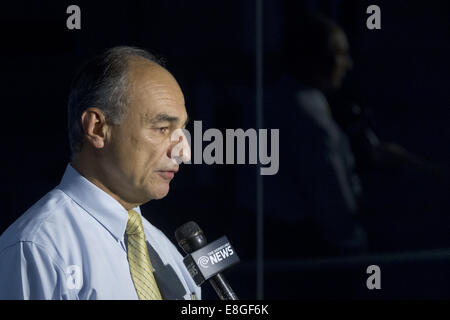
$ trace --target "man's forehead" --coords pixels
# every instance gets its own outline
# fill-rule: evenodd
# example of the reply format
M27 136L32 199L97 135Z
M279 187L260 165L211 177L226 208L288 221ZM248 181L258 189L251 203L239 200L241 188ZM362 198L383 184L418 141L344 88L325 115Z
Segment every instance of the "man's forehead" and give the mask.
M128 73L130 78L140 84L145 83L157 84L160 83L169 83L173 82L176 83L176 81L169 71L155 62L145 59L141 57L131 57L128 63Z
M133 94L137 96L137 98L143 98L155 100L161 100L161 102L169 102L184 105L184 97L180 87L174 77L166 70L161 67L157 67L147 66L135 71L130 69L130 80Z
M131 104L139 109L139 113L145 122L152 122L159 120L177 118L183 120L187 117L186 114L184 97L178 84L174 77L166 70L162 67L150 61L134 60L131 64L129 72L131 85Z
M149 122L173 121L173 120L177 119L181 121L187 118L187 112L184 103L184 99L182 99L175 97L169 92L163 91L165 92L151 93L152 92L146 94L150 97L137 100L139 112L141 114L144 121Z
M184 97L178 85L175 81L168 81L165 79L143 79L143 80L135 82L134 87L134 93L139 95L144 98L148 98L154 100L159 100L162 102L173 103L181 105L184 105Z

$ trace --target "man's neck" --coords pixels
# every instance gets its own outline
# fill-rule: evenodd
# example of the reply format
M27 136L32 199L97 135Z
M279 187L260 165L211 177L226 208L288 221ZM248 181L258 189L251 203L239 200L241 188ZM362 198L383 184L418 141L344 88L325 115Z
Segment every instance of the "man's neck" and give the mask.
M134 203L125 201L121 197L111 190L104 181L106 181L105 177L105 173L101 166L94 165L98 162L87 159L83 155L79 154L72 159L71 164L72 166L77 172L106 193L112 197L117 201L128 211L140 205L142 203Z

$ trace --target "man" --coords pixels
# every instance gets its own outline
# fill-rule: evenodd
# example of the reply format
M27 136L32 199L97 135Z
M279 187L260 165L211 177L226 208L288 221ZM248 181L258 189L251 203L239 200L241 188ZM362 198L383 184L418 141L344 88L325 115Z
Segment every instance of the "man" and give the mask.
M283 229L285 239L276 234L271 235L268 229L267 241L276 240L281 242L274 252L268 252L268 256L286 257L301 256L321 256L339 254L354 254L364 252L367 248L366 234L358 222L357 218L360 187L354 168L354 160L348 139L333 118L325 93L339 89L345 76L352 66L352 61L349 55L347 38L341 28L330 20L319 16L309 16L301 19L301 26L296 25L291 30L290 42L286 50L286 57L289 62L289 70L273 87L267 90L265 104L274 107L283 105L283 112L273 109L274 117L268 117L269 127L279 127L285 138L280 141L280 157L285 165L282 173L266 182L266 192L273 197L264 205L269 215L268 220L274 226L279 224L278 229ZM286 243L292 243L292 247L287 246Z
M139 206L151 200L162 198L168 194L170 181L178 170L180 162L189 160L190 152L186 137L181 132L188 121L182 91L173 76L151 55L144 50L128 47L115 47L89 61L76 76L71 87L68 106L68 126L72 160L68 165L60 184L34 205L4 232L0 239L0 299L188 299L200 297L200 289L195 285L182 261L182 256L164 234L142 216ZM171 138L178 132L177 139Z

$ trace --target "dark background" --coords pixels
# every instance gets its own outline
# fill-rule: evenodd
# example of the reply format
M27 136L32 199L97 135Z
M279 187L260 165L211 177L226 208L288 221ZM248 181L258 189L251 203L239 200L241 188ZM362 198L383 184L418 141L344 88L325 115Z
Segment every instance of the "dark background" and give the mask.
M256 128L256 20L255 1L171 1L164 1L76 2L20 1L3 3L0 15L0 52L2 117L1 136L1 204L0 233L36 201L58 184L69 160L66 107L70 81L78 66L87 58L115 45L130 45L144 48L166 58L168 68L180 83L185 96L187 109L191 120L203 120L203 128ZM347 33L355 66L344 86L344 91L368 111L377 133L383 140L396 142L434 164L446 167L450 162L449 92L448 87L449 61L449 2L445 1L281 1L263 2L264 79L267 86L289 62L279 58L285 37L285 21L295 21L299 12L322 12L340 24ZM368 219L366 227L372 242L372 255L358 258L305 260L265 261L265 298L450 298L448 251L450 247L449 183L425 173L405 170L398 172L367 172L361 176L371 210L376 213ZM142 206L145 217L174 241L173 231L188 220L197 221L211 241L226 233L243 261L227 273L238 295L244 298L256 298L256 165L185 165L172 183L169 196ZM382 290L374 293L366 289L366 267L377 263L384 273ZM66 9L72 3L81 7L81 30L66 30ZM380 5L382 30L366 29L366 8L372 4ZM265 108L265 119L273 112L283 112L279 109ZM264 242L266 249L272 245L269 237ZM207 288L204 297L214 297ZM284 166L280 158L280 172ZM264 196L270 202L270 193Z

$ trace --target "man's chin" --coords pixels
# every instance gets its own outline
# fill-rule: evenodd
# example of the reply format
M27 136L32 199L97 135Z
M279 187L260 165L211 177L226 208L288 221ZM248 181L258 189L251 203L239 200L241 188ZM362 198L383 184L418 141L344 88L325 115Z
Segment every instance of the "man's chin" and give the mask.
M161 199L167 196L167 195L169 191L169 184L166 185L168 186L162 187L161 187L157 190L152 193L152 199L156 200Z

